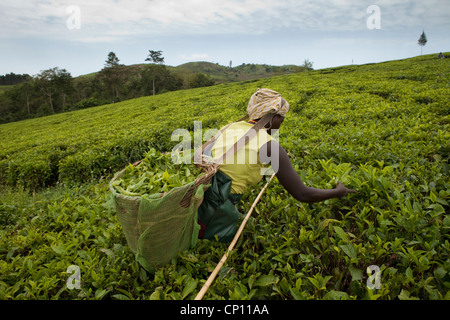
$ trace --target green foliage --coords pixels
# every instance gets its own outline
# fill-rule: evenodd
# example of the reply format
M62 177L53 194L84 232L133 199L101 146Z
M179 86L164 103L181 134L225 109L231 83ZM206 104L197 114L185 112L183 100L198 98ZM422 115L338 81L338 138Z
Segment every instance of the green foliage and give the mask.
M0 86L12 85L20 83L28 80L31 78L30 75L26 74L15 74L11 72L11 73L6 74L4 75L0 75Z
M191 87L194 88L205 87L210 86L215 84L215 81L213 80L208 76L204 74L197 74L194 79L191 83Z
M170 153L162 155L154 149L150 149L140 163L135 166L133 164L129 164L121 176L111 184L118 193L128 196L147 196L156 193L160 193L167 192L171 189L185 185L195 180L200 175L200 170L190 165L193 159L188 159L190 164L178 163L178 158L174 163Z
M432 56L378 64L335 68L260 80L249 83L229 84L169 93L32 120L1 125L0 172L0 299L193 299L227 249L227 244L203 240L151 276L141 269L127 245L119 221L107 204L110 199L108 185L113 173L140 159L153 147L158 152L170 151L180 141L171 141L171 132L177 128L193 128L193 121L202 121L203 129L217 128L244 115L249 97L259 87L269 87L282 93L292 107L280 131L280 142L288 152L294 167L307 185L322 188L333 188L339 180L359 193L310 205L296 202L275 179L262 197L237 244L203 299L357 299L408 300L449 299L450 273L449 203L450 199L448 98L450 93L448 62ZM246 192L238 206L241 213L246 213L265 181ZM80 267L80 289L67 287L70 276L67 268L72 265ZM380 288L372 288L368 285L373 279L368 266L379 266Z

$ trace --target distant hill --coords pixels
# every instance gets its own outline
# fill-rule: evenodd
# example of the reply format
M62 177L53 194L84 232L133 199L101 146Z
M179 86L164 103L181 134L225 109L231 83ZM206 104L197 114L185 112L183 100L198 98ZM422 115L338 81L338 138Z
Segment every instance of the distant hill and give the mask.
M231 68L227 66L220 65L216 63L201 61L198 62L190 62L176 66L166 66L169 70L182 78L187 77L193 77L195 74L202 73L211 77L217 84L222 83L244 81L294 73L308 70L303 67L294 65L275 66L263 64L243 64ZM130 75L135 75L141 72L148 64L133 64L125 67ZM79 77L90 77L95 76L98 72L91 73Z
M136 75L138 74L145 68L146 64L135 64L133 65L123 66L124 70L130 75ZM96 76L99 72L99 71L95 72L94 72L76 77L75 78L75 79L80 78L87 78Z
M173 68L176 71L188 70L194 73L202 73L208 75L218 83L222 83L242 81L257 79L298 72L307 71L305 68L294 65L274 66L263 64L242 64L232 68L209 62L202 61L200 62L191 62L183 64Z
M307 69L301 66L291 65L275 66L263 64L243 64L231 68L227 66L223 66L212 62L201 61L199 62L191 62L179 65L180 66L166 66L170 71L182 78L193 78L197 73L202 73L208 76L218 84L222 83L244 81L294 73L298 72L307 71ZM145 68L149 64L135 64L133 65L123 66L124 72L130 77L138 76ZM76 77L73 79L85 79L94 77L100 72L98 71ZM0 85L0 92L5 90L11 88L12 84L10 85Z

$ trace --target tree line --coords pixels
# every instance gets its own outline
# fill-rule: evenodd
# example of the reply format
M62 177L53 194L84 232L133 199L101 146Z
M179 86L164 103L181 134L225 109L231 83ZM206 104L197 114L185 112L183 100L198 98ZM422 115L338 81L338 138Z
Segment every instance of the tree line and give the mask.
M0 84L14 85L1 93L0 91L0 123L4 123L92 107L99 105L117 102L142 96L153 95L176 90L208 86L216 84L210 77L200 73L187 75L171 71L165 66L161 51L149 50L148 57L144 60L151 63L143 65L127 66L120 64L120 60L114 52L109 53L102 70L95 74L73 78L68 70L57 67L42 71L34 76L9 74L0 77Z
M27 74L18 74L11 73L4 75L0 75L0 85L13 85L18 84L22 82L27 81L31 79L31 76Z

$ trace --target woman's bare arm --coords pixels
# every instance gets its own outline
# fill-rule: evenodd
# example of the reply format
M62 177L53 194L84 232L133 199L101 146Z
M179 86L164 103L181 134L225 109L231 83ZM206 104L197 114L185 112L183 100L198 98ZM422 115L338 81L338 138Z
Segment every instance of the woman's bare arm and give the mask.
M295 199L302 202L311 203L323 201L332 198L337 198L342 197L350 193L356 193L356 191L347 188L339 181L335 189L321 189L305 186L302 180L293 167L287 154L283 147L275 140L272 140L261 147L260 152L261 162L267 162L268 158L272 163L274 159L271 159L274 148L278 148L278 163L276 175L281 184ZM267 155L267 159L263 159L263 155ZM274 167L273 162L271 167Z

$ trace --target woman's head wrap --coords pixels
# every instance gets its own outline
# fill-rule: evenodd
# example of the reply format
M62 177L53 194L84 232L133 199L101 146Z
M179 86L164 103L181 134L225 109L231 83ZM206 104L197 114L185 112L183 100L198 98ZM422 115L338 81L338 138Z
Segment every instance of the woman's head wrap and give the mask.
M260 119L265 115L269 113L273 113L278 114L285 117L289 109L289 103L277 92L266 88L264 89L258 89L251 97L248 104L247 111L249 115L250 120Z

